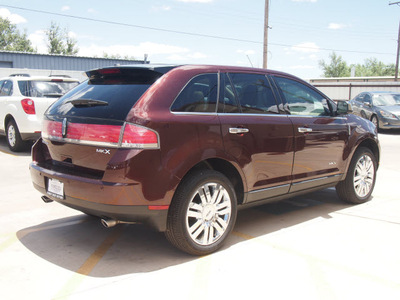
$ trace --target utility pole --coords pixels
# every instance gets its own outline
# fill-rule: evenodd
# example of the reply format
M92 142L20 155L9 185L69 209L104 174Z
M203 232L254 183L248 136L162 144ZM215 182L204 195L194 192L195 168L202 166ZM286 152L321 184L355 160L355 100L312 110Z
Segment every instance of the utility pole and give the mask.
M395 81L398 81L398 77L399 63L400 45L400 21L399 23L399 28L398 32L397 47L396 63L395 70ZM395 4L399 5L400 3L400 2L392 2L394 3L389 3L389 5L395 5Z
M264 34L263 53L263 68L266 69L267 69L267 65L268 49L268 30L269 26L268 24L269 6L269 1L271 0L265 0L265 11L264 30Z

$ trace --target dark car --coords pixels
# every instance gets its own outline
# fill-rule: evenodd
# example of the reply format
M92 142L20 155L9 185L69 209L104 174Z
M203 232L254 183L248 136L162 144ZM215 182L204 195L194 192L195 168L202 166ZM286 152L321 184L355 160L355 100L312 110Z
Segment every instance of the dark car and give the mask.
M363 92L358 95L350 101L353 109L353 113L371 121L379 129L400 129L400 93L396 92Z
M309 84L288 74L260 69L218 66L162 66L143 65L104 68L87 72L88 80L69 92L49 108L45 115L42 137L33 147L30 169L34 187L43 193L44 202L55 201L90 215L98 216L107 227L120 223L145 223L160 231L164 231L168 240L179 249L195 255L203 255L219 249L234 226L238 209L280 200L321 189L336 186L339 197L350 203L362 203L370 199L374 187L380 152L376 130L372 123L348 113L347 103L336 104Z

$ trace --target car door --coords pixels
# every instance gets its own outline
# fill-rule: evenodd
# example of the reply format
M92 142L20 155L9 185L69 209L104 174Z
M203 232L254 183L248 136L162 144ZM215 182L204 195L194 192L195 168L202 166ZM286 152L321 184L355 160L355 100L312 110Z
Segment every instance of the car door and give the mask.
M363 99L363 104L362 109L361 116L369 120L371 119L373 112L373 103L371 94L367 93L366 93Z
M365 95L365 93L362 93L358 95L352 100L351 101L352 108L353 110L353 114L360 116L361 116L361 110L363 106L363 99Z
M332 183L337 181L344 167L343 153L349 134L346 118L335 115L334 111L335 107L334 103L309 85L291 78L273 76L289 114L289 118L293 124L295 140L294 161L292 176L292 184L289 192L301 191L308 188Z
M293 161L293 130L291 122L286 114L280 114L273 91L267 78L264 74L229 73L221 75L221 86L219 115L224 146L227 155L243 170L246 181L247 203L287 193L290 186Z

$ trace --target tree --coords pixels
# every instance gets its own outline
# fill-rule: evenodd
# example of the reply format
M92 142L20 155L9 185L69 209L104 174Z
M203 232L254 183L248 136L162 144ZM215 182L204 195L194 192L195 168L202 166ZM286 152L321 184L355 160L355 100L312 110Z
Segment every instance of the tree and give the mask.
M48 43L48 50L50 54L76 55L78 53L78 49L76 45L77 44L76 40L70 37L66 29L61 29L55 22L51 22L50 26L45 32L47 37Z
M12 24L8 19L0 17L0 50L10 51L31 52L38 52L32 46L31 41L27 37L26 32L20 33L16 25Z
M131 56L127 55L123 56L119 54L111 54L104 52L103 51L103 56L102 56L103 58L116 59L132 60L136 60L137 59L133 56Z
M349 77L351 72L349 71L353 68L355 68L355 76L358 77L386 76L395 76L395 64L386 64L380 61L375 58L369 58L364 61L364 64L353 64L349 67L345 61L343 60L341 56L337 56L335 52L334 52L329 55L331 60L329 64L322 60L318 63L324 72L323 77Z
M349 77L350 75L350 68L340 55L339 56L334 52L333 51L330 55L330 60L331 60L329 64L324 61L325 60L320 60L319 63L320 67L322 68L324 72L323 76L326 77Z
M379 61L375 58L370 58L365 60L364 64L351 65L355 67L355 76L358 77L385 76L395 76L395 64L389 64L387 65L380 61Z

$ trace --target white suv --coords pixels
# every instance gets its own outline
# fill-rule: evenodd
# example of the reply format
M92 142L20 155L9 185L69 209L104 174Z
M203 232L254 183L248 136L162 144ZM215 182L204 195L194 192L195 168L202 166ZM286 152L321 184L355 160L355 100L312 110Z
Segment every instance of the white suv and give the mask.
M23 150L27 144L26 141L39 139L41 133L42 119L44 113L49 106L57 99L79 83L77 79L69 78L62 76L53 77L33 76L26 74L13 74L8 77L0 79L0 134L5 135L10 149L15 152Z

